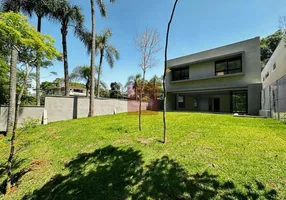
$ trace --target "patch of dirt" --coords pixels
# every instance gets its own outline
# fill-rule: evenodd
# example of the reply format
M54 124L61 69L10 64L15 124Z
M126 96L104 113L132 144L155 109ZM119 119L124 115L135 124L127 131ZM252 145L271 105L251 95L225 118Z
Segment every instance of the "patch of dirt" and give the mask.
M15 186L14 186L10 189L10 193L11 193L15 192L18 188L16 184Z
M196 138L200 137L201 133L197 132L192 132L188 134L188 137L191 138Z
M31 170L35 170L39 169L48 162L46 160L34 159L31 164L30 166Z
M116 143L122 144L120 143L126 143L130 141L127 139L122 138L117 140L116 139Z
M153 138L145 138L137 137L137 141L141 143L141 144L145 144L145 145L155 140L157 138L151 137Z

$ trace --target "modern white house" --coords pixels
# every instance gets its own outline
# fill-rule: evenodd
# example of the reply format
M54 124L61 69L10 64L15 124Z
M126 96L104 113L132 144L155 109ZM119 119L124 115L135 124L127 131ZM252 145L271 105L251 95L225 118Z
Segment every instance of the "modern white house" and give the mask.
M285 37L282 39L263 69L261 73L261 79L263 87L261 99L261 103L262 107L260 113L260 115L277 119L282 120L286 120L286 46Z
M168 71L166 84L167 90L167 110L188 111L198 111L228 113L244 113L252 115L258 115L261 107L261 92L262 88L261 79L260 48L260 37L255 38L220 47L197 53L173 59L167 61Z

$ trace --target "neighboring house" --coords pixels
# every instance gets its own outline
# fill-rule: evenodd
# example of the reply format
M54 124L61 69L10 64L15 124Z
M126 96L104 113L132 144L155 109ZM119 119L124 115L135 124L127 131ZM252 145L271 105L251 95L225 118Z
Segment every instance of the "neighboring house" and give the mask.
M286 120L286 58L285 37L280 42L262 71L261 75L261 79L263 86L262 94L261 99L262 108L259 115L270 117L281 120Z
M71 86L69 87L70 89L70 95L73 96L86 96L86 88L83 86Z
M247 113L253 115L259 115L260 106L260 98L262 86L261 82L260 47L260 41L259 36L255 38L213 49L185 56L173 59L168 61L168 71L166 84L167 88L167 110L190 111L222 112L227 113Z
M83 84L71 82L69 88L70 92L69 95L74 96L86 96L86 91L87 93L85 86ZM54 88L53 87L49 93L49 95L58 95L60 96L64 95L65 91L65 84L63 79L59 79L56 84Z

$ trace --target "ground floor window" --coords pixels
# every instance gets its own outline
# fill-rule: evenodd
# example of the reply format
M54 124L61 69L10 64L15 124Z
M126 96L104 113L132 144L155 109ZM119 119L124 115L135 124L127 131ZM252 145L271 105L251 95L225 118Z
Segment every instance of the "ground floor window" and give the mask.
M232 102L232 110L233 112L242 113L247 113L247 91L232 91L232 96L231 94Z
M178 108L185 108L185 96L180 96L182 95L178 96Z
M198 108L198 99L194 98L194 108Z

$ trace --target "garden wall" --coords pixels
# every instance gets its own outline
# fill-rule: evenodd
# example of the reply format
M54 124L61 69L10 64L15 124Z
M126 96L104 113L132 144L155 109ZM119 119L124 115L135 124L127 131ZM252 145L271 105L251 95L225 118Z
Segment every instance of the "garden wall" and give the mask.
M76 97L45 97L45 109L47 110L48 122L60 121L64 120L75 119L79 118L88 117L89 103L89 98L84 97L80 97L74 96ZM127 112L133 112L137 111L139 106L139 102L135 101L118 99L110 99L100 98L95 100L95 109L94 116L103 115ZM148 102L142 102L142 110L146 110L148 106Z
M21 107L20 111L19 122L19 128L25 119L32 118L39 119L39 123L43 124L44 123L60 121L74 119L88 117L89 103L89 98L85 97L78 97L76 96L72 97L45 97L45 107L28 106L30 107ZM95 100L95 110L94 115L96 116L127 112L133 112L138 111L139 103L138 101L127 100L117 99L111 99L99 98ZM6 131L7 122L8 106L0 106L0 131ZM142 102L142 110L147 110L148 106L148 102Z
M30 118L37 119L39 124L41 124L43 120L44 107L29 106L25 106L20 108L18 126L19 124L19 128L24 121ZM7 123L8 110L8 106L0 106L0 132L4 132L6 131Z

